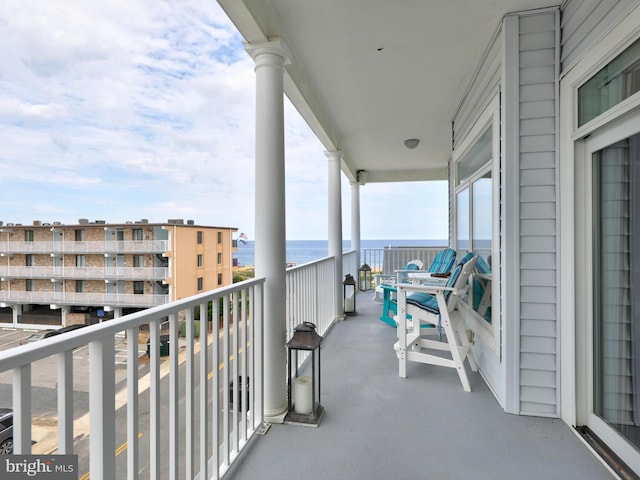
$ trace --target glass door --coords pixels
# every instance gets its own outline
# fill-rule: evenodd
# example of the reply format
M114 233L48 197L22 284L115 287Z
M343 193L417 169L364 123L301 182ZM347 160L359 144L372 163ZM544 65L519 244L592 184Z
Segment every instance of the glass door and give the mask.
M586 347L588 363L586 384L587 406L586 425L608 445L624 461L637 471L640 466L640 132L640 118L620 122L595 134L586 141L585 169L591 201L589 205L577 206L591 212L585 228L585 242L591 245L586 250L586 272L590 271L585 313L588 318L587 324Z

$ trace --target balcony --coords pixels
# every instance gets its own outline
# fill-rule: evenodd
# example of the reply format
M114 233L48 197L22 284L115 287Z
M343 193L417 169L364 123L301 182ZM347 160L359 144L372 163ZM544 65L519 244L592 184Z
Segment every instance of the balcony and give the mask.
M169 269L166 267L78 267L44 266L33 267L25 266L0 266L0 277L5 278L29 278L33 279L37 278L99 280L166 280L169 276Z
M275 424L265 429L262 414L262 317L263 279L244 282L15 349L0 352L1 404L15 406L16 453L78 453L80 474L90 471L92 478L269 478L286 479L365 478L369 479L460 478L561 478L604 479L613 477L567 425L559 419L506 415L479 374L471 374L472 393L465 393L454 370L412 363L406 379L400 378L394 350L395 330L378 320L381 305L372 300L373 292L362 292L357 295L357 315L337 323L332 322L335 259L329 258L287 270L287 331L302 321L314 320L325 337L321 348L322 376L322 403L327 411L318 429ZM31 429L35 393L57 395L57 422L50 422L46 432ZM73 358L87 345L89 360L89 408L73 400L84 395L73 388L79 381ZM36 361L57 363L58 379L45 390L34 384ZM147 367L140 358L138 342L122 341L137 337L139 326L149 324L151 356ZM160 358L160 325L168 316L170 332L169 357ZM220 314L216 336L207 331L206 322L193 323L191 319L208 317L215 312ZM357 258L351 253L344 256L345 269L353 269ZM180 319L187 320L185 339L178 337ZM249 377L251 381L234 389L232 379ZM116 359L116 348L126 353L125 368ZM207 309L209 301L220 308Z
M37 304L76 305L97 306L95 305L126 307L132 307L147 308L166 304L169 300L169 295L153 294L98 293L58 292L48 291L50 292L33 291L8 291L4 290L0 292L0 302L8 304L16 303L21 304L26 304L30 303Z
M164 253L169 249L169 240L142 240L140 241L72 241L68 242L60 241L22 241L0 242L0 250L4 255L13 254L100 254L108 253L123 254Z

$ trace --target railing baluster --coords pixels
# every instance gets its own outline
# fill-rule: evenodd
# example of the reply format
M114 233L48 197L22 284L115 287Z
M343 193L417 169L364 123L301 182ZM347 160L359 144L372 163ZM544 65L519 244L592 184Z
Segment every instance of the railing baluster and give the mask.
M69 454L73 453L73 371L73 350L68 350L57 354L57 375L58 385L57 389L58 411L58 454Z
M139 390L138 381L138 328L131 328L127 330L127 478L130 480L137 480L139 467L139 449L138 434L139 426L138 422L139 410L139 403L138 394Z
M14 454L30 454L32 442L31 431L31 364L27 364L13 370L13 399L14 421Z
M241 396L242 388L245 378L240 378L238 365L239 361L239 338L240 334L239 327L240 329L238 311L239 307L238 292L235 292L232 296L232 310L233 332L232 355L233 355L232 370L232 378L234 383L233 416L232 426L233 430L233 453L236 454L239 450L239 413L241 402Z
M186 310L186 326L185 330L186 344L186 367L185 390L185 446L186 478L191 479L194 475L195 436L194 419L194 388L194 334L193 309Z
M116 477L115 466L115 343L113 335L89 343L90 383L89 403L90 423L90 471L93 478L111 479Z
M224 469L230 465L230 439L229 416L229 386L230 382L229 345L230 338L229 317L229 297L225 295L223 303L223 328L222 351L222 358L223 370L222 381L223 403L222 407L223 415L223 443L222 462ZM237 388L233 390L237 392Z
M169 479L176 480L180 478L179 471L179 462L178 458L180 441L178 441L179 435L179 382L178 369L179 365L178 358L178 319L176 314L172 313L169 317L169 326L170 330L169 345L169 363L170 367L169 380L169 465Z
M247 330L246 305L248 294L248 290L241 290L239 293L239 299L240 303L238 324L241 325L240 345L243 347L239 353L239 358L241 370L240 374L243 380L242 385L242 389L241 404L243 408L241 409L240 434L240 440L242 444L246 443L247 437L247 413L252 407L247 403L249 385L251 378L247 376L247 353L248 349L247 340Z
M209 368L208 355L208 321L207 304L203 303L199 305L200 331L200 376L199 374L200 398L199 412L200 418L200 456L199 461L201 478L209 480L208 455L208 451L207 446L209 438L209 423L210 419L208 405L209 398L208 377ZM215 376L215 364L213 373Z
M160 341L159 333L160 325L160 319L156 319L149 323L150 347L150 406L149 433L150 437L149 441L150 445L150 479L160 478L161 467L160 466L160 446L161 442L160 435Z
M220 469L220 446L219 423L220 408L219 401L221 384L220 380L221 376L219 367L220 361L219 353L220 335L219 323L220 319L220 297L215 297L212 301L212 349L211 353L212 361L212 384L211 429L211 441L212 445L211 460L213 478L218 480Z

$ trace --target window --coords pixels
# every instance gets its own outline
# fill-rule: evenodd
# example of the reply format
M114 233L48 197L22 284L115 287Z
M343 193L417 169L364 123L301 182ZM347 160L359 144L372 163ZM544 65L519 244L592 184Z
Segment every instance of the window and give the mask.
M134 280L133 285L134 294L141 295L139 294L144 294L144 281L135 281Z
M640 90L640 38L597 73L578 89L578 126L582 126L602 113L636 93Z
M457 175L456 202L457 213L456 218L456 232L457 250L475 251L486 260L491 256L492 236L492 140L492 128L490 125L479 139L457 163L456 171Z
M80 229L76 229L74 232L75 236L75 241L84 241L85 237L85 230Z
M198 277L197 280L197 290L199 291L203 290L203 279L202 277Z
M222 232L217 232L217 243L220 244L222 243Z
M197 244L202 244L203 242L203 232L201 231L197 231Z
M137 228L133 228L135 229L132 229L132 239L135 241L142 241L143 239L143 233L142 229Z
M217 283L218 285L222 285L223 281L223 277L221 273L220 272L217 276Z
M34 231L32 230L25 230L25 241L34 241Z
M134 255L133 258L133 266L137 268L145 267L144 266L144 256L140 255Z
M494 172L499 168L499 101L497 96L466 137L460 143L454 152L452 179L455 185L455 220L455 246L459 255L467 251L476 253L479 257L476 269L470 283L470 292L465 305L465 319L476 334L498 355L500 351L500 317L492 318L492 305L498 297L498 290L492 287L499 284L497 276L499 272L494 272L492 264L495 230L494 197Z
M197 267L199 268L203 267L203 256L202 254L198 254L197 257Z
M222 265L222 253L217 253L217 263L218 265Z
M34 291L34 280L32 279L27 279L26 281L25 290L28 291Z
M84 267L86 263L86 257L83 255L76 255L76 267Z
M76 288L75 289L77 293L83 293L84 291L84 281L82 280L76 280L75 285Z
M25 266L34 266L34 255L29 254L25 256Z

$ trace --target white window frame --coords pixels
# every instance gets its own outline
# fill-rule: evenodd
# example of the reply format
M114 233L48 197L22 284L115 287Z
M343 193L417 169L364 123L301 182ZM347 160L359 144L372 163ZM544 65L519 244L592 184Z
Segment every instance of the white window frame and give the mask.
M465 189L469 189L469 248L473 250L473 193L472 188L473 182L487 173L491 171L492 185L492 241L491 248L492 264L491 295L492 323L488 323L472 309L462 305L466 326L474 332L474 338L479 338L499 359L501 352L501 330L502 316L500 310L500 280L499 227L500 223L499 214L499 199L500 139L501 135L500 124L500 98L497 94L491 101L477 120L474 125L453 153L452 157L453 211L453 238L454 248L458 249L458 224L457 220L458 210L458 193ZM457 184L459 163L487 130L492 128L491 151L491 160L480 167L460 185Z
M636 93L582 126L578 128L578 88L632 43L640 36L640 6L637 6L606 35L592 46L562 77L560 83L560 182L559 195L560 215L565 221L560 222L560 271L558 291L564 293L558 297L561 341L559 353L561 373L560 393L561 403L561 417L568 425L583 425L588 411L585 399L589 395L587 385L590 375L585 366L589 355L587 348L588 342L583 324L585 304L582 300L587 294L584 279L576 275L577 264L586 258L584 251L577 251L577 235L584 235L585 213L576 215L578 201L586 201L583 187L588 179L576 177L581 174L576 168L576 162L583 161L585 154L585 139L600 129L625 116L640 106L640 94Z

